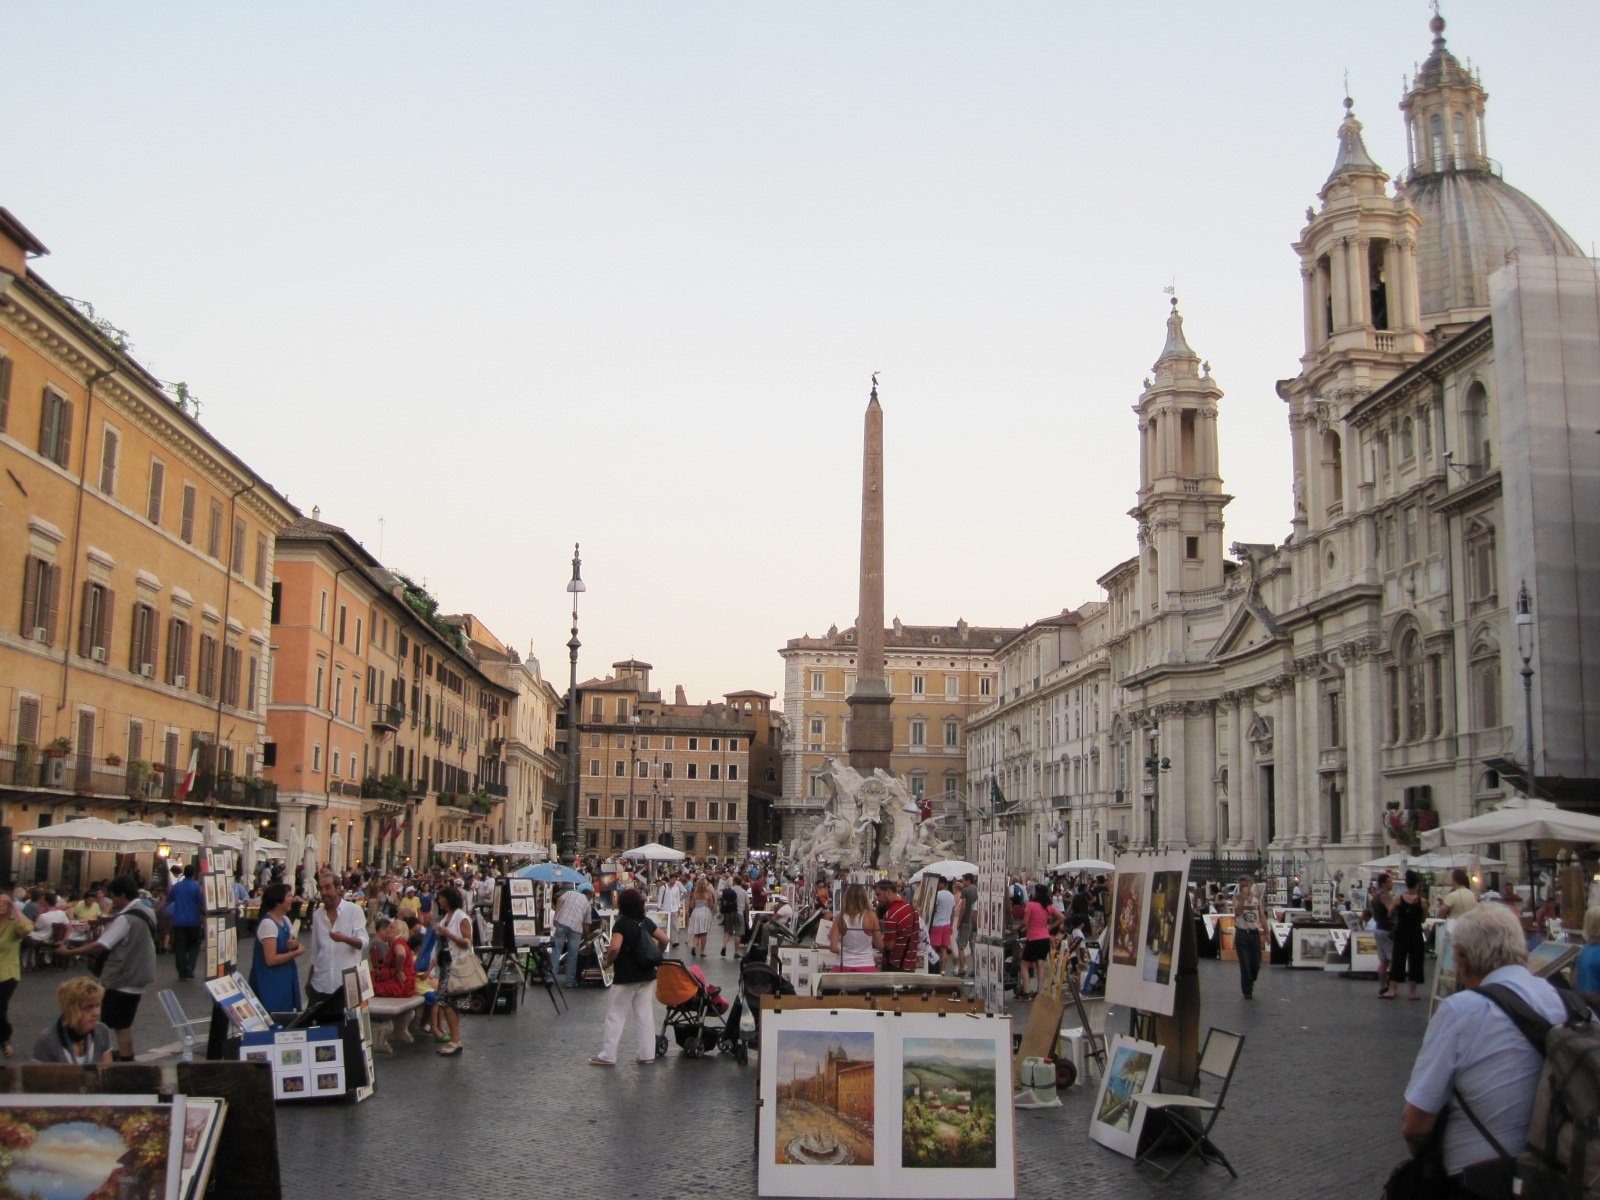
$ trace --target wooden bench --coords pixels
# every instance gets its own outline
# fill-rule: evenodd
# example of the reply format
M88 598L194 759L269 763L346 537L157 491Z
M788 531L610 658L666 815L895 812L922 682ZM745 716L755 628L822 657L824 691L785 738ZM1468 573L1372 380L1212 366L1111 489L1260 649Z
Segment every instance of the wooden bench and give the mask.
M423 998L419 996L403 997L372 997L367 1003L373 1032L373 1048L375 1053L392 1053L390 1038L403 1044L411 1044L414 1040L411 1030L423 1006Z

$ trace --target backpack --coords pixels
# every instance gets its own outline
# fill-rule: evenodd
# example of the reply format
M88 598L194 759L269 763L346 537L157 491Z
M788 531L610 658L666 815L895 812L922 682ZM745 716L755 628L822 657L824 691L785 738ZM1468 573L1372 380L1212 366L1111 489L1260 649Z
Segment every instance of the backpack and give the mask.
M732 914L738 912L738 901L737 894L730 885L722 890L719 903L719 911L723 914Z
M1533 1010L1521 996L1505 985L1490 984L1476 989L1509 1015L1516 1027L1540 1052L1544 1061L1534 1100L1526 1147L1515 1160L1514 1195L1532 1200L1595 1200L1600 1197L1600 1025L1586 1003L1571 991L1557 989L1568 1012L1567 1021L1553 1025Z

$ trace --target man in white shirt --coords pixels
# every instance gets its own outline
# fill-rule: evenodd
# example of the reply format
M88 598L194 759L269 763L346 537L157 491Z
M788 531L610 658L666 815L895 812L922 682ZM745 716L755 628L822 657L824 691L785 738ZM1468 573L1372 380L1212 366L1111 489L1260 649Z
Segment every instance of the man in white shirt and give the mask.
M572 988L577 986L579 958L592 916L590 903L577 886L565 885L559 894L555 908L551 966L552 970L563 969L566 988Z
M318 879L321 904L315 911L312 921L312 970L307 983L308 1009L343 993L343 972L359 963L366 951L368 943L364 914L358 906L344 899L338 878L331 872L323 872Z
M658 892L658 905L669 917L672 934L675 940L681 921L681 911L683 896L683 890L675 875L668 875Z
M473 900L476 907L485 907L491 905L495 883L492 876L485 872L477 880L473 886Z

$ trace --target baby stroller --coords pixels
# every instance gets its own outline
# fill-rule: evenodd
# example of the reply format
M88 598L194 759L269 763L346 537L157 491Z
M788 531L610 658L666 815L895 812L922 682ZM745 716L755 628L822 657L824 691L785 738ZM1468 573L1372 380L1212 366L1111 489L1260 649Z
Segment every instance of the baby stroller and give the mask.
M742 1065L747 1062L750 1048L759 1044L760 997L770 995L794 995L796 989L767 963L748 960L741 963L739 989L725 1019L725 1033L719 1047L730 1054ZM748 1012L752 1018L750 1030L747 1034L743 1027L743 1015Z
M666 1012L661 1030L656 1040L656 1053L659 1058L667 1053L669 1028L684 1055L693 1058L700 1057L723 1045L728 1034L727 1012L729 1006L715 987L706 983L698 967L690 968L677 959L665 959L657 968L655 998L665 1006Z

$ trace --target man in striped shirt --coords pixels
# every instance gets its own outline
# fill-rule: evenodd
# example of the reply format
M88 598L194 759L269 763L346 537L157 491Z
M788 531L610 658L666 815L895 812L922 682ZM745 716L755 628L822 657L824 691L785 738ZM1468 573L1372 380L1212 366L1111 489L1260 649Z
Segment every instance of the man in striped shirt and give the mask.
M886 971L915 971L918 967L918 956L922 939L920 918L916 910L898 891L893 880L883 879L875 884L879 920L882 933L882 969Z

